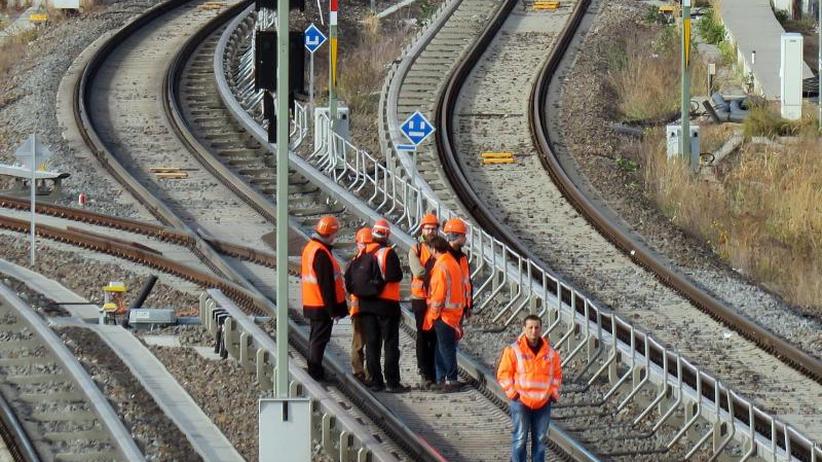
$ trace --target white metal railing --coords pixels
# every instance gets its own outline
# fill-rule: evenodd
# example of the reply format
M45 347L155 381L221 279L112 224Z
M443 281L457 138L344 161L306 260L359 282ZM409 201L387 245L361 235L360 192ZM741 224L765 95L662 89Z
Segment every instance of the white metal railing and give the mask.
M822 451L816 443L767 413L670 349L613 312L599 308L581 293L532 261L521 256L487 232L470 224L466 249L474 269L476 313L489 309L493 301L503 300L491 319L507 326L525 309L548 320L544 334L551 337L557 347L565 349L564 364L576 358L583 364L579 376L593 369L603 355L607 355L587 382L589 386L606 373L612 384L604 399L609 399L617 395L617 390L630 384L631 388L617 406L621 410L637 395L640 388L652 382L658 391L656 397L633 422L638 423L646 418L654 407L664 403L670 405L654 424L655 431L670 420L677 409L684 409L687 418L667 447L672 446L693 427L698 416L710 422L710 429L689 449L689 455L695 454L713 435L712 451L716 456L734 439L743 443L746 453L739 459L744 461L755 455L780 460L799 460L790 456L791 446L797 444L806 448L813 461L822 460ZM363 210L360 201L366 202L372 211L387 217L404 232L414 235L425 212L433 212L443 220L457 215L443 205L431 191L420 183L412 184L406 177L385 165L390 162L377 159L330 130L328 115L320 113L314 117L314 149L306 158L307 164L321 172L327 180L343 188L350 195L334 197L355 210ZM259 124L259 104L248 98L248 79L254 77L247 70L248 59L244 57L239 74L224 70L227 81L240 75L231 85L234 95L223 95L224 99L234 97ZM306 108L300 105L291 131L301 140L307 132ZM630 332L629 339L619 339L617 331Z

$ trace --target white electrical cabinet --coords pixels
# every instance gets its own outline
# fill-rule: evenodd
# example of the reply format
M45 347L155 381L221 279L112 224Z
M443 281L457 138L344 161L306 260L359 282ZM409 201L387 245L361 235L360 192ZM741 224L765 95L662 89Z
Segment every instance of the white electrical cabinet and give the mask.
M338 106L337 111L338 117L336 133L346 140L350 140L350 128L349 111L348 107L342 106ZM314 111L314 127L320 126L320 117L324 115L328 118L329 112L329 107L316 107ZM321 143L321 140L317 139L319 135L315 129L315 136L314 145L318 147Z
M781 38L780 93L781 101L781 114L783 118L790 120L797 120L801 118L802 114L802 93L803 49L803 38L801 34L797 33L782 33Z
M680 143L681 125L677 124L671 124L666 126L667 152L667 156L669 159L680 154ZM689 127L691 138L691 143L690 147L692 156L700 154L699 130L699 126L691 124Z

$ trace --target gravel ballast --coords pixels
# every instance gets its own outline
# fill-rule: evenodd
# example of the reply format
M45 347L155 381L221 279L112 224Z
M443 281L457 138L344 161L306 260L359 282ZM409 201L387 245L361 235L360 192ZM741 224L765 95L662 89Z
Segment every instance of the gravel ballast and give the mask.
M153 461L198 461L202 460L179 429L168 419L149 394L123 363L94 332L80 327L68 327L57 329L58 333L95 381L129 430L148 460Z
M53 155L48 169L72 174L63 184L63 191L55 201L63 206L76 202L78 193L83 192L89 197L88 208L96 212L136 218L150 218L140 213L126 192L103 172L96 159L70 150L63 140L55 112L58 89L62 78L76 57L89 45L104 34L121 26L132 16L140 14L159 2L155 0L134 0L108 1L104 0L80 16L54 21L39 33L38 38L29 44L25 57L13 66L0 84L0 106L0 162L11 163L15 149L32 132L49 147Z

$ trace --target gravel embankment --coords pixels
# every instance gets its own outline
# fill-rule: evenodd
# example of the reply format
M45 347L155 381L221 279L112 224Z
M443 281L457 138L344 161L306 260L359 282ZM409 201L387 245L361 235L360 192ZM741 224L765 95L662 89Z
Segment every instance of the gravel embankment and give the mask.
M581 174L594 189L588 193L601 197L653 250L668 258L674 266L717 297L781 336L800 345L807 352L822 351L822 319L819 315L790 306L728 266L702 241L685 233L670 222L646 194L641 170L620 168L619 158L641 162L636 143L617 134L608 127L614 119L612 103L614 97L607 83L606 50L634 24L641 21L645 9L628 0L604 3L603 10L581 48L572 68L564 80L562 102L558 117L561 122L562 140Z
M183 433L171 422L125 365L94 332L78 327L66 327L57 330L70 350L74 353L108 399L145 454L147 461L198 461L203 460L193 449Z
M206 359L189 347L196 346L204 346L213 347L213 340L205 330L198 326L177 326L164 329L161 333L168 335L177 335L182 347L168 347L148 346L151 350L212 420L246 460L258 460L258 399L274 397L272 392L262 390L257 386L255 373L244 370L235 360L214 360ZM319 452L319 448L315 446L312 461L317 462L331 462L329 458Z
M102 287L108 284L109 280L118 280L124 282L129 290L126 297L126 304L131 303L138 295L149 275L156 274L159 279L144 305L155 308L174 308L179 315L192 315L198 312L198 297L200 289L196 286L177 277L157 272L129 261L117 258L94 255L89 251L79 251L75 248L58 242L38 240L36 271L52 279L59 281L62 285L84 297L93 303L102 303L103 297ZM29 250L26 239L20 234L0 231L0 245L3 249L2 258L25 267L29 266Z
M102 170L95 158L69 151L63 141L55 113L56 96L61 79L77 56L91 43L106 32L121 27L127 19L148 9L160 1L156 0L104 0L89 12L76 18L68 18L47 26L28 47L25 57L10 69L0 82L0 108L0 162L11 163L15 149L30 133L35 133L49 148L54 155L49 165L50 169L71 174L70 178L64 181L64 190L56 202L65 205L73 203L80 192L85 192L90 200L88 208L94 211L115 215L139 218L138 213L125 191L106 175L101 174Z

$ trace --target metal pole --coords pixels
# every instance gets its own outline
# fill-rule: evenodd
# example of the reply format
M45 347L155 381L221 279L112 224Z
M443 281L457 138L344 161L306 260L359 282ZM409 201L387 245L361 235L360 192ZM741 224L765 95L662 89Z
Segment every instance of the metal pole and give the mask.
M309 61L309 118L313 118L314 108L314 52L311 51Z
M681 118L680 153L690 164L694 169L695 165L691 158L689 120L690 99L689 90L690 79L689 76L690 30L691 25L690 20L690 12L691 0L682 0L682 22L681 63Z
M276 257L277 279L276 294L277 316L276 328L277 348L277 363L276 393L279 398L287 398L289 393L288 366L288 276L287 268L288 260L288 194L289 136L289 0L278 0L277 25L278 36L277 41L278 72L277 85L277 152L276 175Z
M331 126L331 131L336 132L337 126L337 98L336 94L337 78L337 61L338 39L337 26L338 0L330 0L329 23L329 36L330 42L329 61L329 114Z
M35 250L36 246L35 235L35 205L36 161L36 138L33 133L31 136L31 153L32 157L31 178L30 190L31 200L31 221L30 230L31 234L30 238L31 242L30 247L30 265L33 269L35 266Z

